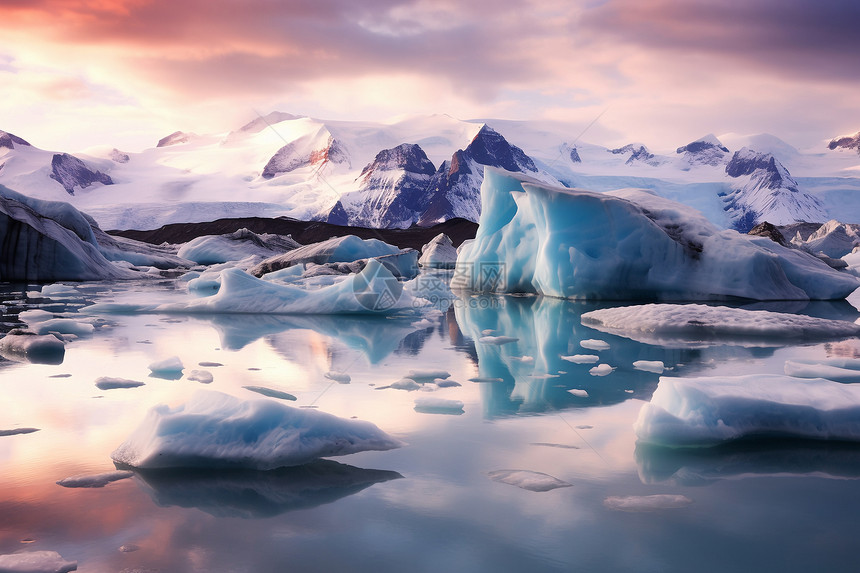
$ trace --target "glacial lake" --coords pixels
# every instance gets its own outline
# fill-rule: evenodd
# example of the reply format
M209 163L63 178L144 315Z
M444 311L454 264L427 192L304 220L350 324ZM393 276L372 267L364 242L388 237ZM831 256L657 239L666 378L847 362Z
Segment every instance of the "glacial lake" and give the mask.
M641 343L581 326L580 314L604 306L533 297L473 296L455 299L453 307L416 329L414 319L332 316L92 314L96 330L69 343L59 365L0 360L0 430L39 428L34 432L0 434L0 555L24 551L55 551L83 572L217 572L346 571L371 572L716 571L855 571L860 524L860 446L812 441L758 441L704 450L671 450L637 445L632 425L657 386L660 375L632 367L639 360L664 362L667 376L712 376L783 372L785 360L860 356L860 340L799 344L761 339L752 344L726 340L697 345ZM157 404L182 404L201 388L247 399L268 399L244 387L262 387L296 396L287 404L370 421L408 445L395 450L353 454L299 468L271 471L141 471L99 487L64 487L56 483L64 478L115 471L110 455ZM18 311L35 308L74 318L82 306L134 296L168 301L184 295L181 282L166 279L121 283L80 283L65 295L41 297L38 285L4 285L1 296L4 332L16 326ZM757 304L750 307L854 321L860 314L845 302ZM442 369L462 385L442 388L427 383L422 390L381 389L415 370ZM550 491L532 491L498 480L499 470L537 471L567 483ZM151 377L149 363L177 355L186 367L178 380ZM416 399L430 397L463 401L463 413L416 409ZM615 370L603 377L589 374L595 364L576 364L561 357L592 353ZM102 376L144 382L137 388L98 389L94 382ZM609 343L605 351L584 349L580 342L595 339ZM192 369L211 373L210 384L188 379ZM517 338L503 345L479 341L487 335ZM669 503L637 504L635 500L657 495ZM332 372L349 375L349 384L325 377ZM613 499L633 497L632 505L620 507Z

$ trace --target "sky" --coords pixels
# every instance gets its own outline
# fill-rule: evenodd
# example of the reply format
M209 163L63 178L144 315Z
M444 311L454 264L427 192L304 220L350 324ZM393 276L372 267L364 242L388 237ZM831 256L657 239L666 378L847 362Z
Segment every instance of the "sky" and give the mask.
M771 133L799 148L818 148L833 136L860 131L860 3L855 0L373 0L0 0L0 127L48 150L76 151L99 144L138 152L175 130L214 134L235 129L259 115L278 110L325 119L387 121L401 115L444 113L461 119L490 118L568 122L575 133L597 120L582 140L607 145L641 141L657 152L673 149L708 133Z

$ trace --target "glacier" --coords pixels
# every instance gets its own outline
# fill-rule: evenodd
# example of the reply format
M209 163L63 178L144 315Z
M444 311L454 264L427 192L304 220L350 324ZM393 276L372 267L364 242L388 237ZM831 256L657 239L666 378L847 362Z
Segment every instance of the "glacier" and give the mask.
M650 402L644 404L633 427L638 439L642 443L676 447L710 446L743 438L771 437L848 441L860 441L860 386L840 383L820 378L804 379L772 374L757 374L741 376L680 378L662 377Z
M523 175L487 167L481 191L482 213L475 241L461 246L452 286L478 291L535 293L571 299L639 300L714 300L733 299L776 300L843 299L860 285L855 277L837 272L807 253L783 247L766 238L746 236L730 230L721 231L693 209L642 190L628 189L602 193L551 186Z
M404 445L369 422L342 418L320 411L294 408L266 399L244 401L220 392L200 390L194 393L187 403L172 408L163 404L152 408L143 422L110 456L117 464L142 469L171 468L236 468L266 470L305 464L321 458L372 450L383 451Z

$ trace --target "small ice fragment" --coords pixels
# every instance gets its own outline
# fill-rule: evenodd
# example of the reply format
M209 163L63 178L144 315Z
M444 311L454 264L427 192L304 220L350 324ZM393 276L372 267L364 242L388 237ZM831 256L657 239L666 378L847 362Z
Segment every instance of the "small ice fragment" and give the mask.
M39 428L25 427L21 428L16 428L4 430L0 430L0 437L7 436L26 434L33 433L39 431Z
M664 363L661 361L656 361L638 360L633 363L633 367L638 370L643 371L650 372L658 374L662 374L665 369Z
M570 389L566 391L575 396L580 397L587 398L589 395L587 391L580 389Z
M184 367L181 361L177 356L174 356L169 358L151 363L148 367L152 373L177 373L182 371Z
M594 427L591 425L580 425L576 426L576 429L591 429Z
M593 376L605 376L612 373L616 369L607 364L599 364L589 370L589 374Z
M0 555L0 571L7 573L66 573L77 570L77 561L65 561L60 554L54 551L34 551L32 552L24 552Z
M119 547L118 549L120 552L127 553L136 551L140 549L140 546L137 545L132 543L128 543L130 544L125 544Z
M474 377L467 380L477 383L496 383L503 382L503 378L487 377Z
M223 366L223 364L218 362L214 362L204 361L198 363L198 366L205 367L218 367Z
M426 383L431 382L437 379L447 379L452 375L444 370L410 370L404 377L419 383Z
M447 414L456 415L463 414L464 403L462 401L431 397L423 397L415 399L414 406L415 411L425 413Z
M592 339L581 340L580 345L584 348L597 351L601 351L610 348L610 345L606 342L602 340Z
M436 379L434 382L439 388L458 387L462 385L459 382L449 379Z
M479 342L486 344L495 345L502 345L518 341L519 339L514 337L504 336L483 336L479 338Z
M683 495L657 494L659 495L639 496L613 496L607 497L604 501L604 506L609 509L630 512L642 512L681 508L688 506L692 503L691 499Z
M580 447L578 446L562 444L554 443L538 442L534 442L529 445L566 449L580 449Z
M269 397L279 399L291 401L296 401L297 399L295 396L287 392L271 388L260 386L243 386L244 389Z
M561 359L574 363L579 364L586 364L595 363L599 361L599 356L595 355L583 354L575 354L577 355L565 356L561 356Z
M492 329L485 329L481 331L481 334L484 336L493 336L496 331Z
M491 480L522 488L530 491L539 492L546 492L557 488L570 487L572 484L558 479L550 475L544 473L527 470L498 470L487 473Z
M409 378L403 378L387 386L390 388L402 390L412 391L421 388L421 385Z
M113 482L132 477L134 474L130 471L119 470L100 474L85 475L81 475L65 478L56 482L58 485L69 488L101 488Z
M525 364L529 364L534 363L534 357L526 355L519 357L512 357L514 358Z
M144 383L137 381L120 378L108 377L100 377L95 381L95 385L101 390L120 389L136 388L144 385Z
M207 384L211 383L214 379L213 375L209 372L204 370L192 370L187 376L188 381L196 381L202 383Z
M72 376L71 374L65 373L64 374L60 374L54 375L49 376L49 378L68 378Z
M330 371L324 374L325 378L332 380L341 384L349 384L351 381L351 375L342 372Z
M32 332L14 329L6 334L0 341L0 355L10 360L28 362L38 364L61 364L64 358L65 346L64 342L52 334L38 335Z
M76 321L71 319L57 318L47 320L30 325L30 329L37 334L42 335L54 332L66 335L73 335L81 337L90 336L94 332L95 328L92 324Z

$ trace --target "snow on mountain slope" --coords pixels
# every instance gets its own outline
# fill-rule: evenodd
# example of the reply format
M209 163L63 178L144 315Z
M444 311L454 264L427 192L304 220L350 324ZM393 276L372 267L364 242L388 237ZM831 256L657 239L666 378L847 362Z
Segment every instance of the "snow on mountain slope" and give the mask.
M733 219L733 226L741 232L745 232L765 220L777 226L801 221L810 222L826 221L828 217L822 201L807 193L801 192L796 181L792 178L788 171L773 155L756 152L748 148L744 148L734 153L726 168L726 174L733 179L730 192L725 195L726 207Z
M0 131L0 182L36 198L67 201L93 216L106 229L152 229L171 222L197 222L226 217L283 216L365 226L403 227L418 222L428 224L457 216L476 220L480 211L479 191L485 164L527 174L543 181L603 191L639 186L701 210L710 221L722 227L777 217L777 223L799 220L826 220L860 221L860 154L828 150L825 143L817 149L801 151L771 135L708 135L662 154L637 143L610 149L578 140L583 128L550 121L458 120L446 115L419 115L398 118L388 122L326 121L274 111L227 133L198 135L180 131L164 137L153 147L138 153L126 153L108 145L72 155L39 149L20 137ZM783 168L735 177L726 173L726 166L741 143L760 154L772 155ZM779 176L782 186L769 187Z
M828 149L833 150L855 150L860 155L860 131L857 132L851 135L845 135L834 138L828 143Z

